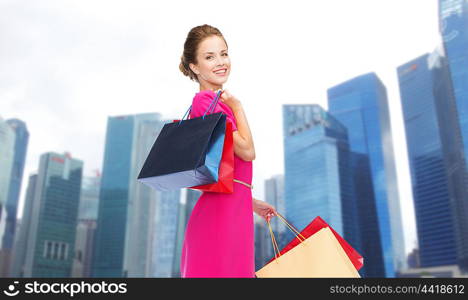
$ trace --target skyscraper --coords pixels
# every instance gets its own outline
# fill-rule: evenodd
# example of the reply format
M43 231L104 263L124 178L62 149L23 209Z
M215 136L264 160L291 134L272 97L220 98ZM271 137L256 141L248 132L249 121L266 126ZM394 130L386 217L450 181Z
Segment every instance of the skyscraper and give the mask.
M130 218L132 211L129 207L134 199L133 192L137 183L136 178L136 165L134 149L137 138L139 124L144 120L155 120L159 119L159 114L140 114L109 117L107 124L106 138L99 204L97 225L95 237L92 273L92 277L127 277L124 273L124 259L127 236L127 230L132 224Z
M468 215L464 207L468 198L466 186L467 177L460 126L458 121L457 108L449 72L448 63L441 50L438 49L432 53L421 56L397 68L400 86L400 92L406 131L408 155L409 159L419 245L420 267L427 267L444 266L458 264L462 267L467 258L466 245L466 233L464 229Z
M254 216L255 252L255 269L256 271L262 268L275 254L271 255L270 252L274 251L273 250L271 237L269 229L264 219L256 214ZM274 232L275 238L278 238L278 232Z
M151 257L154 252L152 249L153 239L156 232L165 229L155 225L160 197L156 191L136 180L137 176L143 165L153 144L160 132L164 124L159 114L143 114L134 116L136 121L134 132L134 139L132 147L132 167L130 170L130 178L132 181L129 187L128 217L127 222L124 255L124 269L128 277L151 277Z
M10 269L10 273L11 277L24 277L25 273L25 265L27 249L33 246L32 245L31 241L28 240L29 235L29 231L32 230L31 223L32 211L34 206L36 185L37 179L37 174L29 175L29 179L24 203L23 208L23 212L20 226L19 231L15 236L15 241L13 250L12 265ZM37 199L39 202L40 200L38 197Z
M100 190L100 184L101 178L100 173L96 171L96 175L92 176L87 176L83 177L81 190L78 220L96 220L98 215L99 194Z
M12 166L13 168L14 153L15 133L12 127L0 117L0 204L5 207L8 199ZM3 233L1 233L1 237L3 241Z
M371 276L395 277L395 269L403 268L405 264L405 252L396 174L393 151L389 112L385 87L374 73L367 73L328 89L328 100L329 112L341 122L348 130L350 150L366 161L368 158L369 170L375 202L376 216L367 215L377 221L375 225L367 222L367 226L373 226L378 229L378 241L380 245L367 255L377 254L375 250L380 248L384 264L383 274L375 273ZM365 239L365 235L360 236Z
M189 220L191 214L198 200L202 193L200 190L187 189L186 194L186 199L185 206L186 214L185 227L186 227Z
M458 113L464 147L465 158L468 156L468 64L468 0L439 0L439 18L440 32L442 36L444 52L448 62L448 66L455 96L455 101Z
M318 105L283 105L283 111L285 162L285 173L284 177L285 193L286 219L300 230L308 225L315 217L320 216L359 251L360 247L356 212L356 200L354 196L353 183L351 173L347 130L342 124ZM288 232L289 237L285 240L290 240L295 237Z
M272 177L265 180L265 201L273 206L280 214L285 215L286 213L284 195L284 174L272 176ZM265 241L256 241L256 244L262 247L256 250L256 261L264 263L270 259L275 255L270 235L269 229L266 222L263 218L257 218L255 226L255 239L262 239ZM289 229L282 223L278 217L272 218L270 223L279 247L283 248L286 243L285 231Z
M80 198L77 228L74 253L74 258L71 277L90 277L91 271L91 265L94 246L94 238L96 227L98 208L100 184L100 176L99 172L96 172L96 176L88 177L83 177Z
M69 277L71 273L77 221L78 209L81 185L83 162L73 158L68 153L62 154L50 152L41 155L39 168L33 197L27 241L28 245L24 270L24 277Z
M180 261L183 245L185 234L186 227L194 206L201 195L201 191L197 190L189 189L181 189L181 200L179 208L177 223L176 245L174 258L173 263L173 272L172 277L180 277Z
M178 216L181 192L180 190L172 190L174 191L158 192L155 214L152 225L154 229L151 241L152 242L150 254L150 277L172 277L174 269L174 260L179 258L175 257L176 253Z
M21 187L28 143L29 135L26 125L23 121L16 119L10 119L5 122L13 129L15 135L13 161L11 172L8 194L6 203L7 217L6 228L3 243L3 248L10 252L13 246L16 224L16 219L18 203ZM6 260L10 260L10 254ZM6 269L5 272L9 273ZM2 274L6 276L6 273Z
M277 211L281 214L285 214L284 186L284 175L280 174L282 175L277 175L273 176L265 181L265 201L275 207ZM284 224L277 218L273 218L271 221L271 225L274 231L278 234L286 229Z
M98 219L95 240L95 254L93 258L92 277L150 277L157 276L152 268L155 254L162 253L153 247L165 248L170 243L174 249L176 236L175 229L180 193L159 193L135 180L150 150L164 123L159 114L155 113L144 114L109 117L107 126L106 141L100 195ZM164 232L166 240L160 241L161 237L156 237L159 232ZM164 259L168 259L172 268L172 258L166 255Z
M444 54L448 61L448 76L451 80L461 135L463 151L464 161L468 169L468 63L468 0L439 0L439 15L440 31L443 41ZM457 244L458 250L458 265L466 272L468 272L468 202L467 197L463 202L462 197L458 196L455 205L457 206L455 216L454 214L458 239ZM460 190L462 185L468 185L468 183L458 183L459 187L455 190L459 193L467 193ZM459 178L461 176L455 175Z
M12 171L14 163L15 155L14 151L15 147L15 133L12 127L0 117L0 277L3 277L8 268L9 255L10 251L6 246L12 246L7 244L10 240L7 227L8 220L11 220L11 216L8 216L9 207L11 207L9 201L10 190L12 175Z
M308 225L316 216L320 216L325 220L339 233L343 233L340 187L339 178L339 152L345 149L347 136L346 129L331 117L319 105L283 105L283 109L285 168L285 198L287 219L300 229Z
M186 212L186 201L187 193L182 190L181 193L181 197L179 206L178 211L177 221L176 238L175 251L173 260L172 277L181 277L180 268L180 258L182 250L183 242L185 231L185 226L187 217Z

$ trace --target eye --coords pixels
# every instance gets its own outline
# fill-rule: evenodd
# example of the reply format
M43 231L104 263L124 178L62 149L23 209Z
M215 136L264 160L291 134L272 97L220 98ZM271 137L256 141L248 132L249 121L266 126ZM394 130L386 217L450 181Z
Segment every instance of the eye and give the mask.
M227 58L228 54L229 53L223 53L222 56L226 56Z
M207 56L206 59L212 59L214 57L210 55L211 56Z

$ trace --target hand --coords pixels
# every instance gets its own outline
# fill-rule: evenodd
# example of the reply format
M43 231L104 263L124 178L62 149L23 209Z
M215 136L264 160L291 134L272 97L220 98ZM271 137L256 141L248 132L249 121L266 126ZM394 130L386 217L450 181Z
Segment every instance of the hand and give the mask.
M221 101L222 102L227 105L232 109L230 110L234 110L240 107L241 107L241 102L226 89L222 92L220 99Z
M268 221L273 217L277 215L275 208L266 202L253 198L253 209L256 214L262 217L267 221Z

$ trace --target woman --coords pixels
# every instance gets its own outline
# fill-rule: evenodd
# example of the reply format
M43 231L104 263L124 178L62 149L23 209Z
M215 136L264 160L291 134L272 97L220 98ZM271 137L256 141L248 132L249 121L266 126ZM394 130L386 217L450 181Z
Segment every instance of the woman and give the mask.
M249 126L240 101L225 89L213 113L222 112L227 116L227 122L232 122L234 146L234 190L232 194L223 193L205 192L199 198L193 210L187 225L181 258L181 277L255 277L253 211L267 220L276 215L275 208L263 201L252 198L251 190L252 172L252 162L255 158L255 149ZM196 26L190 31L184 44L184 49L179 68L184 75L199 83L200 90L193 99L191 113L192 118L202 116L216 95L215 91L221 89L229 77L231 65L226 41L218 29L208 25Z

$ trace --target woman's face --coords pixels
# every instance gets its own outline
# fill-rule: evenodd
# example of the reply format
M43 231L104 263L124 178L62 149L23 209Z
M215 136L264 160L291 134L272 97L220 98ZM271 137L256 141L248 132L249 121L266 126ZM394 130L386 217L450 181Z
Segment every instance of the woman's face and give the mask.
M197 74L198 80L201 85L206 88L221 88L223 84L227 81L230 71L231 64L226 43L224 41L221 37L214 35L204 39L199 45L197 52L197 64L190 64L190 67L195 74Z

